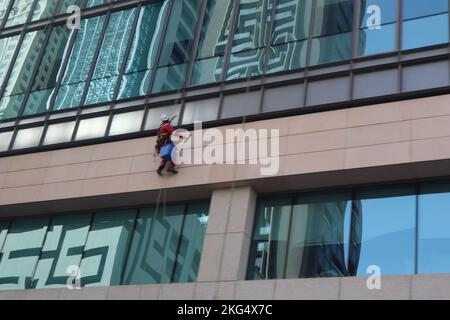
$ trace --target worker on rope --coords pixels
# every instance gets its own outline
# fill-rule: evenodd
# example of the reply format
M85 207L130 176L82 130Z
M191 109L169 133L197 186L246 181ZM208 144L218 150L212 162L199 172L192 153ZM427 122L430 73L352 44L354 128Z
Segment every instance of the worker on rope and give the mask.
M176 165L172 158L172 152L175 147L171 139L171 137L175 130L170 122L176 117L170 118L165 114L161 116L161 124L158 131L157 142L155 148L156 152L160 155L161 159L161 163L157 171L158 175L162 175L164 169L168 166L167 171L174 174L177 174Z

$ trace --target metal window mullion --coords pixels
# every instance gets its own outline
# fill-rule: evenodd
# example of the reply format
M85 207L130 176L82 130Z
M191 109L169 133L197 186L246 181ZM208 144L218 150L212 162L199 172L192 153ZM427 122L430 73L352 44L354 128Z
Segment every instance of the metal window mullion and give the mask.
M227 44L225 48L223 64L223 67L221 79L222 85L224 81L225 81L228 70L233 44L235 33L237 26L237 20L239 15L240 9L240 0L234 0L230 22L230 27L227 39ZM218 109L221 109L221 105L220 108Z
M396 47L397 52L398 74L397 84L398 86L398 93L402 93L403 91L403 64L401 60L402 54L401 49L402 51L403 33L403 0L397 0L397 27L396 29L397 33L396 42L397 40Z
M415 187L416 194L415 213L415 244L414 273L416 276L419 272L419 249L420 243L419 239L420 234L419 230L420 216L420 191L421 191L419 182L416 182Z
M63 60L61 65L61 69L59 73L59 77L56 80L56 81L53 92L51 95L49 103L49 108L48 113L50 113L54 108L54 104L58 95L60 89L62 85L62 82L64 79L66 71L73 53L72 51L76 41L78 34L79 30L75 28L72 32L72 36L69 39L67 51L66 50L67 53Z
M122 63L120 68L116 85L112 99L111 108L113 108L113 104L114 105L118 95L120 88L121 81L126 69L134 40L135 34L136 36L137 27L141 12L143 11L141 3L137 5L139 6L135 7L136 11L136 15L134 19L131 31L125 51Z
M180 109L180 114L177 120L177 124L181 124L184 116L185 109L186 103L184 99L186 95L186 88L190 85L192 80L193 72L197 58L197 53L199 45L201 35L203 27L203 24L206 13L207 4L208 0L203 0L200 7L198 15L197 24L195 31L194 37L193 44L190 51L190 58L188 62L184 62L188 64L187 69L185 76L184 86L181 91L180 104L181 104Z
M288 230L286 248L284 261L283 272L283 279L287 279L287 269L289 254L289 247L291 242L291 238L293 225L293 217L295 202L295 197L293 194L291 197L290 209L289 218L289 226ZM300 271L301 269L301 264L299 267ZM299 275L300 277L300 272Z
M22 116L29 98L30 93L31 94L34 83L35 77L36 77L46 51L46 48L49 42L53 28L51 24L46 27L46 34L35 65L33 70L27 87L24 93L24 98L22 101L21 107L19 108L18 117ZM42 30L35 31L38 32L45 29L40 29Z
M184 88L190 85L192 80L193 72L195 64L197 60L197 53L199 45L201 35L205 18L208 0L203 0L201 4L199 15L197 22L194 39L190 54L190 59L187 70L185 79Z
M275 26L275 21L276 11L278 3L278 0L270 0L268 1L273 3L272 4L271 18L267 31L266 37L266 41L267 41L265 50L263 66L262 74L263 76L263 81L264 81L267 71L268 63L269 59L270 49L272 45L274 28ZM267 24L267 20L265 23Z
M8 4L8 6L5 11L5 14L3 20L0 24L0 30L4 28L6 24L10 13L13 7L15 0L10 0Z
M30 275L30 287L28 288L26 286L27 285L25 281L25 288L25 289L34 289L33 286L33 282L35 278L37 270L39 263L42 258L43 249L45 245L47 238L49 230L49 228L52 224L53 222L54 216L51 216L49 219L46 229L45 234L40 247L40 252L37 260L33 268L33 270L31 274Z
M27 25L31 22L33 14L34 14L34 11L39 0L34 0L31 6L30 11L28 15L26 20L25 25Z
M272 2L271 19L268 28L266 32L266 45L264 49L264 60L262 68L262 82L260 98L259 107L259 114L263 113L264 100L266 88L265 87L265 82L268 64L269 60L269 56L272 45L273 35L275 23L276 7L277 9L278 0L269 0L268 3ZM265 22L267 26L267 18Z
M218 112L217 119L220 119L222 114L224 99L224 84L228 70L230 57L231 57L231 52L233 45L238 15L239 15L240 0L234 0L233 5L232 12L229 25L230 27L227 39L227 43L225 47L225 51L223 57L222 72L220 82L220 92Z
M354 24L352 30L352 38L351 57L350 63L349 88L348 97L349 101L353 100L354 86L354 59L357 55L357 48L359 44L359 35L362 5L361 0L356 0L356 3L354 15Z
M130 238L130 240L125 253L125 257L124 261L123 268L121 271L119 282L120 285L124 285L124 281L128 262L130 255L130 253L137 227L137 222L140 216L142 209L137 209L135 215L135 217L133 221L133 225L130 232L131 233Z
M147 92L145 94L145 104L147 105L149 102L157 72L159 68L160 59L164 45L165 40L167 33L168 26L170 21L175 0L169 0L166 17L165 15L164 20L162 27L161 35L159 40L158 47L153 69L154 70L150 69L150 76L149 83L147 88Z
M303 88L304 92L303 97L303 107L307 107L307 100L309 81L308 77L309 71L310 61L311 63L312 48L313 36L315 23L316 9L316 4L314 0L310 0L311 6L311 12L309 29L309 33L307 41L307 51L304 72L304 77Z
M87 77L85 81L85 86L82 95L80 99L80 104L78 108L78 113L81 113L81 109L85 106L84 105L92 78L94 74L98 61L99 55L102 48L106 33L108 28L111 15L111 13L109 10L106 14L105 18L97 45L91 64ZM99 15L91 18L99 18L103 15Z
M85 256L86 246L88 242L90 234L92 230L92 226L94 225L95 216L96 214L97 213L93 212L89 214L91 214L89 226L87 234L85 240L82 253L81 254L78 267L81 274L81 266L84 256ZM83 287L83 283L81 281L81 276L80 279L80 283L81 287Z
M186 218L188 213L188 209L189 205L185 203L184 208L182 222L180 230L179 238L177 243L177 247L175 251L174 263L170 277L170 283L174 283L175 279L175 276L177 269L178 255L179 257L182 242L184 229L186 224Z

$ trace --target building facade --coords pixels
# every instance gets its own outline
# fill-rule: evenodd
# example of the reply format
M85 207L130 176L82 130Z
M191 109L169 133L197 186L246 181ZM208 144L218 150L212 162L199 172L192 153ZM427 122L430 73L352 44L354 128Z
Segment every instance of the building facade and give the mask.
M449 0L187 0L56 0L0 0L0 299L409 299L450 298L450 93ZM159 117L163 114L177 114L176 125L193 132L195 123L202 122L203 128L225 133L228 129L273 129L279 131L279 170L273 175L261 174L265 161L255 164L247 153L244 163L180 164L178 175L157 176L159 162L154 153ZM75 5L82 9L78 26L76 14ZM251 143L251 135L236 142Z

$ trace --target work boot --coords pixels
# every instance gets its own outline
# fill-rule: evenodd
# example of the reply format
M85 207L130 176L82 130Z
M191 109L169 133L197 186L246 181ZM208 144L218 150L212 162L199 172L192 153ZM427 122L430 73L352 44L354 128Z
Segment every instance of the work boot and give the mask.
M161 176L163 175L163 171L164 167L159 167L157 171L157 174Z
M169 172L175 174L179 173L178 172L174 167L170 167L166 170Z

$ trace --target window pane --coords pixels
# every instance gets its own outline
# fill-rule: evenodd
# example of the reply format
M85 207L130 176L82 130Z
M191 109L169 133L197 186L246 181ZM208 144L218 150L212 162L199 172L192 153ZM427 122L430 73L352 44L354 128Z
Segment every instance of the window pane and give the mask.
M145 127L145 131L146 130L158 129L161 123L160 118L162 114L174 115L178 114L179 116L181 109L181 104L177 104L175 105L166 106L158 108L153 108L148 111Z
M197 54L197 58L199 59L211 57L220 56L224 54L227 41L227 35L224 30L228 30L232 12L233 2L232 0L208 0L199 42Z
M64 122L66 123L61 123L57 124L49 125L46 133L43 145L59 144L58 143L70 142L73 132L75 126L75 122Z
M307 39L309 35L312 3L311 0L277 0L272 37L272 44L288 43L289 42Z
M356 1L352 0L325 0L321 1L316 1L315 16L315 23L313 31L313 37L350 32L353 28L353 20Z
M116 86L118 77L123 61L135 15L137 9L130 9L116 12L111 15L103 42L89 89L85 104L93 104L112 100Z
M8 27L25 23L29 15L32 8L32 6L33 0L10 0L14 2L13 6L9 14L5 27Z
M197 121L205 122L208 121L217 120L219 111L219 106L220 102L219 99L206 99L202 100L191 101L186 103L184 112L183 117L182 124L192 124Z
M26 289L31 287L31 284L34 270L39 258L49 220L48 218L39 218L37 219L20 219L13 222L5 241L1 251L2 257L0 264L0 290Z
M311 59L310 64L311 66L330 63L340 61L350 60L352 55L351 53L352 43L352 33L344 33L340 34L312 39Z
M59 91L55 102L54 109L59 110L79 106L81 98L93 59L105 18L105 16L100 16L87 19L81 21L81 28L78 32L77 35L62 82L62 86Z
M52 16L55 14L58 1L38 0L37 0L35 8L32 15L32 21L34 21L44 19Z
M0 39L0 84L2 84L4 80L9 67L13 56L17 46L19 38L19 36L14 36L12 37L4 38Z
M361 8L363 18L361 22L361 28L367 28L376 25L377 20L375 19L377 14L381 12L381 25L392 23L397 21L397 0L366 0L364 1L366 5ZM405 7L405 0L404 5Z
M61 8L60 9L59 14L68 13L68 9L70 6L75 5L79 7L81 7L81 4L82 0L62 0ZM71 10L69 13L72 13Z
M12 131L8 132L0 132L0 152L7 151L9 147L13 133Z
M273 73L283 71L299 69L306 67L307 45L307 41L300 41L296 42L293 42L271 46L269 50L269 58L266 73Z
M352 209L351 195L348 193L327 193L323 195L300 195L297 199L292 211L291 228L289 242L287 253L286 278L300 278L333 277L348 276L352 275L350 269L354 270L353 262L347 267L345 247L348 247L348 243L349 237L348 233L349 227L344 224L350 221L348 217L351 215ZM357 253L351 252L352 256Z
M390 24L386 25L382 25L379 29L370 29L366 28L360 30L359 41L358 54L359 56L368 55L387 52L396 50L396 36L397 24Z
M95 118L83 120L80 121L79 127L77 131L76 139L77 141L89 139L98 138L105 136L106 132L107 124L108 126L109 117L98 117L100 118Z
M383 275L392 275L415 274L415 218L416 202L415 189L412 187L408 188L385 189L378 191L366 191L358 192L357 194L355 207L359 208L362 219L362 233L360 254L358 271L358 275L367 275L367 268L372 265L379 266Z
M44 53L42 60L39 65L32 87L32 91L29 96L24 112L25 115L29 115L44 112L46 112L49 108L50 97L54 90L59 72L61 72L63 61L70 39L73 35L73 31L69 30L65 25L56 27L53 29L46 47Z
M77 215L73 216L66 216L54 217L48 231L46 238L33 280L33 288L66 288L68 279L71 274L69 267L75 266L79 267L84 246L85 246L90 224L91 215Z
M29 148L38 146L40 141L43 130L43 127L38 127L36 128L22 129L18 131L17 135L14 142L13 149L14 150Z
M221 80L223 64L223 57L221 56L219 57L215 57L196 61L194 65L193 74L191 83L195 85L205 84L219 81Z
M262 74L264 62L265 49L258 49L254 50L241 52L231 54L230 59L226 80L230 80L234 79L245 78Z
M19 52L14 64L11 74L9 78L3 95L8 96L16 95L25 93L27 89L33 72L33 68L38 62L38 57L44 41L46 30L39 30L41 31L28 32L25 36Z
M3 247L3 245L7 235L10 222L5 220L1 220L0 223L0 251ZM2 254L0 254L0 263L1 265L2 255Z
M135 217L136 217L136 210L119 212L106 212L96 214L93 223L89 232L80 267L82 286L99 286L120 285L122 273L125 264L126 254L128 249Z
M288 233L292 207L292 201L289 197L280 199L266 200L261 201L258 205L256 213L256 222L251 247L251 254L249 264L249 269L248 278L252 280L265 279L279 279L284 278L286 263L288 240Z
M177 256L177 260L174 278L174 282L195 282L197 278L200 262L204 238L208 221L208 205L202 204L198 204L194 205L190 205L186 214L183 229L181 236L179 252Z
M181 230L184 211L185 207L182 205L166 207L166 210L160 207L157 211L155 208L142 210L138 218L134 235L125 272L124 284L149 284L168 283L172 282L173 272Z
M402 46L404 50L428 46L449 42L448 24L449 22L448 13L440 15L406 21L403 24L403 44Z
M159 64L159 66L165 66L171 64L182 64L188 61L190 57L190 53L192 42L194 39L201 1L199 0L178 0L173 3L173 5L167 31L165 37Z
M157 69L152 91L154 93L160 93L160 92L177 90L182 88L185 82L185 78L187 69L187 64L180 64L178 65L174 65L166 67L161 67Z
M147 5L142 7L131 49L127 62L125 73L121 81L118 98L121 99L146 95L148 90L151 74L150 70L154 68L155 61L161 35L163 22L168 10L168 1L163 2L165 3L160 2Z
M272 7L272 2L263 0L241 0L239 3L239 11L235 29L235 33L232 45L232 52L234 53L247 50L265 47L267 43L267 31L269 26L268 22L270 18Z
M448 273L450 269L450 253L449 249L450 243L450 186L447 182L446 184L429 184L423 186L421 194L419 198L419 243L418 272L422 274L440 274Z
M144 110L140 111L120 114L114 115L110 131L110 136L136 132L140 131L144 114Z
M433 15L441 13L448 12L448 0L435 0L431 1L415 0L403 0L403 18L408 19Z

